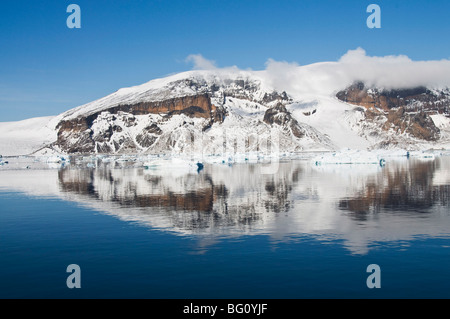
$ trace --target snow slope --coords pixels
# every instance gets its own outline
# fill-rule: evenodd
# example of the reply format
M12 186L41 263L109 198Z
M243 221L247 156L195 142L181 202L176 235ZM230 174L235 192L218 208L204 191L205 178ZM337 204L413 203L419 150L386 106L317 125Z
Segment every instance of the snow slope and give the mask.
M344 148L359 149L365 149L369 147L371 143L365 138L358 135L360 129L357 125L362 116L360 112L353 112L354 106L343 103L335 98L326 96L306 96L301 102L290 105L288 108L299 122L307 124L313 127L330 138L337 151ZM314 113L305 116L305 113Z
M19 155L27 155L36 151L55 141L56 139L56 132L52 124L51 124L55 117L49 116L51 117L45 117L33 118L16 122L0 122L0 155L6 156Z

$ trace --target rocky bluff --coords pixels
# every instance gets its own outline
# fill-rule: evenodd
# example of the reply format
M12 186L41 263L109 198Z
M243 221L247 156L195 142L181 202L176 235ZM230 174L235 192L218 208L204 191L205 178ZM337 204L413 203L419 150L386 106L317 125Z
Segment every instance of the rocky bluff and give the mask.
M107 115L105 115L105 110L84 116L80 116L74 119L62 120L57 127L58 132L56 144L64 151L68 153L90 153L95 151L105 153L113 151L116 152L120 148L126 148L131 150L136 147L134 139L124 140L114 144L113 149L108 144L101 144L101 142L107 142L115 132L121 132L124 126L128 127L134 125L135 119L134 115L158 114L163 114L167 117L177 114L184 114L190 117L196 117L209 119L210 124L223 121L224 115L224 111L212 104L208 93L185 96L150 102L140 102L133 104L124 104L111 107L107 109ZM160 134L161 132L157 125L153 124L145 128L143 133L137 136L136 141L143 147L148 147L157 138L151 138ZM122 125L111 125L100 135L95 135L92 128L96 120L104 116L109 116L108 122L113 123L119 122Z
M415 138L428 141L435 141L439 139L440 131L435 125L430 116L434 114L444 114L449 116L450 104L450 92L446 90L439 91L435 90L430 90L424 87L420 87L404 89L383 89L367 87L363 82L357 82L346 89L337 93L336 96L341 101L364 107L367 121L375 120L378 122L383 122L382 129L386 131L391 130L399 134L407 133Z

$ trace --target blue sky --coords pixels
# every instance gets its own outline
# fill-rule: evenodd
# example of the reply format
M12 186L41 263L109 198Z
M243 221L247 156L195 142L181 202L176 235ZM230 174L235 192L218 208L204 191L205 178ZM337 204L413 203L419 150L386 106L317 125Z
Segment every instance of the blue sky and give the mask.
M0 2L0 121L10 121L39 116L55 115L69 109L107 95L122 87L137 85L165 75L190 69L192 65L186 62L186 57L192 54L200 54L222 66L236 65L241 68L264 69L268 58L280 61L296 62L301 65L324 61L336 61L349 50L363 47L369 56L379 56L405 54L414 60L437 60L450 58L449 24L450 4L448 0L427 1L406 0L392 1L332 0L290 1L202 0L198 1L88 0L56 0L30 1L16 0ZM366 7L374 2L381 7L381 29L368 29ZM66 8L73 2L81 7L81 29L68 29Z

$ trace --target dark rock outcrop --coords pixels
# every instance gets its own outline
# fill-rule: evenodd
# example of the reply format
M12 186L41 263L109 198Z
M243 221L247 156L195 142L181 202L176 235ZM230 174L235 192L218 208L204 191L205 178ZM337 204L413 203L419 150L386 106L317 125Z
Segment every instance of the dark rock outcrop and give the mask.
M352 104L363 106L367 108L376 108L387 112L394 108L402 107L409 112L413 112L422 111L432 113L449 114L450 110L450 92L443 91L439 92L434 92L424 87L420 87L405 89L395 89L389 90L366 87L364 83L358 82L345 89L337 93L336 97L342 101Z
M267 124L271 125L276 124L290 130L295 137L300 138L304 137L305 133L297 121L293 118L291 114L286 108L283 104L279 103L274 107L267 109L264 115L263 121Z
M440 137L440 132L429 115L436 114L449 114L450 100L450 92L446 91L439 92L430 90L424 87L419 87L407 89L385 90L366 87L363 83L359 82L352 85L346 89L337 93L336 97L342 101L360 106L366 108L366 120L370 121L384 119L383 130L387 131L391 129L395 132L399 134L407 133L415 138L428 141L437 141Z
M91 128L94 118L92 115L87 117L81 117L68 121L61 121L57 127L58 131L56 144L63 149L66 153L90 153L95 151L95 143L92 137L93 133Z
M109 112L114 114L120 111L135 115L156 114L165 114L163 113L175 114L185 112L194 117L198 117L209 118L213 112L217 109L211 102L211 100L208 94L198 94L200 95L187 96L168 99L162 101L146 102L142 102L134 104L120 105L108 109Z
M416 138L421 139L428 141L435 141L439 139L440 135L440 130L435 125L431 118L427 114L422 111L417 113L406 113L404 108L402 106L396 110L392 110L388 113L386 122L383 127L384 130L388 130L392 127L396 132L401 134L406 132Z

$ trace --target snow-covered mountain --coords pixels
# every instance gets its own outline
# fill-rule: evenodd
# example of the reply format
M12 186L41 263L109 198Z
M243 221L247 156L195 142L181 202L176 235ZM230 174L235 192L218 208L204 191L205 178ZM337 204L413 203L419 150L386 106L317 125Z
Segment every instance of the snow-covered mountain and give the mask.
M308 85L300 85L295 78L286 77L285 86L273 81L268 71L245 71L235 68L189 71L154 80L138 86L121 89L103 98L67 111L57 116L0 124L0 155L48 154L52 153L73 154L110 153L119 154L136 153L221 154L269 151L292 152L320 150L398 148L407 149L450 148L450 119L449 115L450 93L449 89L413 88L400 90L379 88L351 82L329 87L324 69L328 65L324 63L303 67Z

